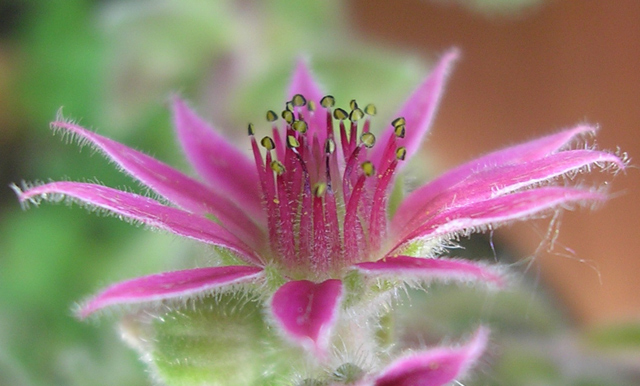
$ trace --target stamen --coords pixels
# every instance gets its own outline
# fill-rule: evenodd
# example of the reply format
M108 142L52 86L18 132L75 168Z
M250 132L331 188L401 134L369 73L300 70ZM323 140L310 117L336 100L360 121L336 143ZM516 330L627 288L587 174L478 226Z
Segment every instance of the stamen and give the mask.
M282 176L285 172L286 171L285 167L281 162L277 160L273 160L270 164L270 166L273 172L275 172L277 176Z
M376 115L377 114L377 110L374 104L369 104L364 108L364 112L367 116L364 123L363 127L362 132L365 133L369 132L370 128L370 121L371 121L370 117L372 117Z
M325 226L325 218L324 220L325 211L323 207L323 201L322 197L326 189L326 184L322 183L315 183L313 190L313 258L314 264L319 271L327 271L329 262L328 260L330 249L327 236L325 237L327 230Z
M317 183L314 185L313 192L314 196L317 197L322 197L326 191L327 187L327 184L323 183Z
M270 163L271 168L276 175L278 204L280 219L278 226L278 248L281 255L285 262L292 266L296 261L294 234L291 209L288 203L285 178L285 166L276 159Z
M375 173L375 169L373 165L370 161L366 161L361 166L363 173L359 178L348 201L345 215L344 232L345 257L350 260L358 258L363 251L364 253L364 248L361 248L364 240L364 234L361 223L357 220L358 208L361 202L365 185L365 179L371 176Z
M335 109L333 115L335 119L342 121L348 118L349 117L348 113L344 110L340 108L336 108L338 109Z
M369 105L365 106L364 111L367 115L371 116L375 116L377 113L377 109L375 105L373 104L367 104Z
M300 94L295 94L297 95L294 95L291 101L292 105L295 107L299 107L304 106L307 104L307 101L304 96Z
M349 102L350 112L335 107L335 97L326 94L320 101L307 100L302 94L296 94L285 104L285 108L279 115L273 110L266 111L266 118L272 127L272 134L256 142L254 125L249 124L247 130L249 135L268 217L269 237L274 256L283 266L290 267L290 277L309 277L310 269L318 275L311 274L311 280L332 275L362 258L374 247L379 247L380 238L386 231L387 191L399 161L406 157L406 148L397 146L398 139L405 136L405 118L395 119L392 123L394 131L388 139L379 164L373 165L367 158L368 150L376 144L377 137L369 131L371 117L377 114L376 106L370 103L361 109L355 99ZM326 136L313 113L319 105L326 110ZM267 154L262 157L259 145L265 148ZM334 133L335 119L340 125ZM338 161L339 156L344 158L344 163ZM335 139L339 135L340 145ZM280 117L284 122L278 124ZM376 174L378 168L382 174Z
M349 143L349 151L350 153L354 151L356 146L357 131L357 123L360 119L364 117L364 113L360 109L356 107L355 109L351 111L349 115L349 119L351 122L351 129Z
M266 114L266 118L268 122L275 122L278 118L277 114L272 110L268 110Z
M287 122L287 124L291 125L294 120L294 116L292 111L287 109L286 109L284 110L283 110L281 115L283 119Z
M349 119L353 122L356 122L364 117L364 113L361 109L357 108L351 111L349 115Z
M321 106L325 108L325 109L329 109L335 106L335 98L331 95L325 95L320 101Z
M294 136L290 135L288 136L287 137L287 145L291 148L296 148L300 147L300 143L299 142Z
M277 253L279 247L278 242L279 238L278 233L278 229L279 213L277 207L276 189L272 170L270 170L272 162L272 158L271 149L268 147L274 142L268 137L264 137L261 141L261 143L267 150L264 167L262 163L262 159L260 159L261 173L264 177L263 192L267 213L269 233L270 244L272 248L272 252ZM254 156L256 153L257 143L254 149ZM257 157L260 157L258 150L257 152Z
M263 137L260 143L267 151L271 151L271 150L275 149L275 144L273 140L273 139L268 136L264 136L266 137Z
M300 134L304 134L306 133L308 129L308 123L307 125L306 121L300 120L296 120L298 121L294 121L292 125L293 130L300 133Z
M325 142L325 146L324 150L326 154L332 154L335 150L335 142L330 138L328 138Z
M321 99L320 103L322 107L326 108L326 130L327 138L333 138L334 134L333 133L333 128L332 109L335 104L335 100L333 96L327 95Z
M369 177L375 174L375 169L371 161L365 161L361 166L363 172L365 176Z
M371 208L369 238L370 245L373 250L379 249L381 246L381 240L385 237L387 228L387 200L388 196L387 191L390 183L397 167L399 158L393 160L387 169L382 174L377 176L377 184L373 195ZM406 149L402 148L398 148L399 153L406 153Z
M396 137L400 138L404 138L406 133L405 126L403 123L402 125L394 126L394 133Z
M343 245L341 237L341 224L338 219L338 212L336 202L336 197L330 184L328 184L325 196L325 213L326 217L325 221L326 233L328 248L329 253L327 257L327 264L330 268L332 261L338 263L344 260L344 254Z
M361 136L360 138L361 142L364 146L368 148L372 148L375 145L376 139L375 135L369 132L364 132Z
M316 104L313 100L309 100L307 103L307 109L311 112L315 112L317 108L316 109Z
M391 124L395 128L402 125L406 125L406 121L404 117L401 117L394 119Z

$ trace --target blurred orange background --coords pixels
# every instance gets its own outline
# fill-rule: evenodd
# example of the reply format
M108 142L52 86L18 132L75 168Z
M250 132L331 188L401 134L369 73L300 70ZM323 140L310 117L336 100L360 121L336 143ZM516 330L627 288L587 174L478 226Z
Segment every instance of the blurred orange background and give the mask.
M364 38L382 41L397 47L408 48L429 57L452 46L458 46L464 54L453 75L426 148L439 162L442 170L488 151L583 122L601 126L597 141L600 148L615 150L618 145L633 158L640 153L640 107L640 2L635 0L601 1L548 1L526 10L516 16L500 17L488 15L483 17L455 4L438 1L401 0L351 0L350 5L352 22ZM584 325L640 319L640 259L638 255L640 248L640 202L637 197L640 186L637 168L632 167L614 179L612 192L617 193L602 209L592 212L585 210L564 214L558 241L575 251L575 256L568 258L555 254L540 254L535 262L541 266L542 280L551 285L574 319ZM496 238L506 238L517 247L519 256L534 253L540 242L540 236L520 225L497 231Z

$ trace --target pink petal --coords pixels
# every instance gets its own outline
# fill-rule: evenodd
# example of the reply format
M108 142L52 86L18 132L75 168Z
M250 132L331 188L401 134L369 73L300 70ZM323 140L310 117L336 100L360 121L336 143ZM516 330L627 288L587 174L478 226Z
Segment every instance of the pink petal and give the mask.
M262 272L261 268L246 266L225 266L221 267L211 267L169 272L140 277L115 284L105 289L80 308L79 314L80 318L85 318L96 311L110 305L148 302L193 295L217 288L255 280Z
M277 323L291 340L322 355L327 348L332 329L337 320L342 294L342 284L340 280L331 279L320 283L315 283L306 280L289 282L285 284L276 291L271 302L271 310Z
M215 131L193 111L178 97L173 98L173 108L174 122L179 140L190 162L207 183L236 203L253 218L265 221L261 203L259 181L255 165L245 154ZM247 140L247 149L250 142Z
M498 197L484 201L471 203L471 204L442 211L439 215L431 219L397 244L398 247L415 238L447 236L462 232L470 231L507 222L513 220L524 220L542 212L566 204L602 201L606 200L606 195L598 192L571 188L557 187L546 187L519 192Z
M406 227L410 219L424 208L432 200L446 190L464 181L472 175L482 171L511 164L516 164L534 161L554 153L565 147L576 138L596 130L589 126L577 126L577 127L531 141L494 152L459 166L449 171L432 181L409 194L397 209L392 222L392 229L398 230Z
M265 232L259 227L241 210L229 199L179 171L145 154L132 149L119 143L84 129L78 126L64 122L53 122L52 127L61 128L89 142L109 157L125 171L171 202L191 212L202 215L207 214L213 214L228 230L259 248L265 237Z
M480 171L474 174L470 174L467 178L443 190L428 202L423 203L421 208L414 210L413 218L405 224L394 223L395 227L402 225L402 229L393 229L397 234L409 232L414 227L418 226L439 213L442 209L465 205L469 203L482 201L518 190L526 187L533 186L545 181L549 181L556 177L573 173L595 164L604 167L611 164L622 170L626 166L620 158L610 153L588 150L571 150L550 155L546 157L525 163L497 167Z
M309 123L307 137L312 139L314 134L318 134L319 143L323 144L326 138L326 134L325 130L320 130L316 132L317 129L326 127L326 117L323 110L319 109L320 105L320 101L324 95L322 89L315 80L306 60L303 58L299 58L297 63L288 88L288 98L291 99L294 95L299 94L303 95L307 101L314 101L317 109L312 119L306 118Z
M40 199L59 201L65 198L75 200L81 204L106 210L119 216L156 228L168 231L178 235L190 238L206 243L220 246L237 252L244 261L253 264L260 264L260 260L254 251L233 235L219 225L203 217L174 208L163 205L152 199L94 184L69 182L54 182L29 189L18 194L20 202L30 201L37 204Z
M355 267L364 274L371 277L382 277L397 278L405 280L416 280L423 281L432 279L466 281L475 280L489 283L501 287L505 285L504 278L480 264L469 261L449 259L447 258L424 258L404 256L390 256L374 262L368 262L356 264Z
M443 56L430 74L408 99L394 118L399 117L404 117L406 121L406 138L398 138L398 146L404 146L407 151L407 159L413 156L429 129L444 90L445 83L454 63L459 55L458 49L450 49ZM377 146L373 148L371 160L374 164L379 166L384 150L384 146ZM380 138L385 142L390 136L394 135L394 128L391 126L385 130Z
M301 94L308 100L312 100L318 103L324 95L322 89L315 80L311 71L308 66L307 61L303 58L299 58L289 85L288 92L288 97L291 98L296 94Z
M479 358L486 348L489 333L486 328L480 328L466 345L456 348L441 347L405 356L395 361L384 370L375 380L374 386L439 386L447 384L461 378L464 374Z

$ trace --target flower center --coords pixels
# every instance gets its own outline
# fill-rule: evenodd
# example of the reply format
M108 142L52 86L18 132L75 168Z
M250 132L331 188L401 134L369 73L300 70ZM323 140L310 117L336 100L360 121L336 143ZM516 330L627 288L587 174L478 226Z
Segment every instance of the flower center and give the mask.
M387 230L387 203L389 187L395 173L398 161L405 159L406 149L396 145L396 138L404 138L406 121L402 117L393 121L394 133L388 138L381 156L371 160L371 150L377 139L370 131L370 118L376 114L376 108L372 103L361 109L355 100L350 101L350 112L335 107L335 99L329 95L322 98L318 105L298 93L286 105L279 118L275 111L267 111L266 118L272 125L272 135L261 139L260 144L264 149L264 157L254 136L254 128L251 123L248 129L260 182L264 206L267 215L272 259L285 273L295 279L323 279L339 275L344 268L358 262L369 261L377 257Z

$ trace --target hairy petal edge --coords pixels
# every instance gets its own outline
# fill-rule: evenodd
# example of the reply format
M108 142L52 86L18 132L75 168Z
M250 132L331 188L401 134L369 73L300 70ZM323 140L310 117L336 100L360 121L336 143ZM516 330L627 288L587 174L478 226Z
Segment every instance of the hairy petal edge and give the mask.
M209 267L162 273L153 275L140 277L115 284L108 287L82 306L78 313L79 317L83 319L98 310L111 305L150 302L193 295L214 289L255 280L262 272L262 268L247 266L224 266L220 267Z
M485 328L479 328L470 341L462 347L455 348L441 347L408 355L397 360L390 364L372 383L376 386L412 386L416 385L427 386L439 386L447 384L463 376L466 371L475 363L484 351L488 342L489 331Z

